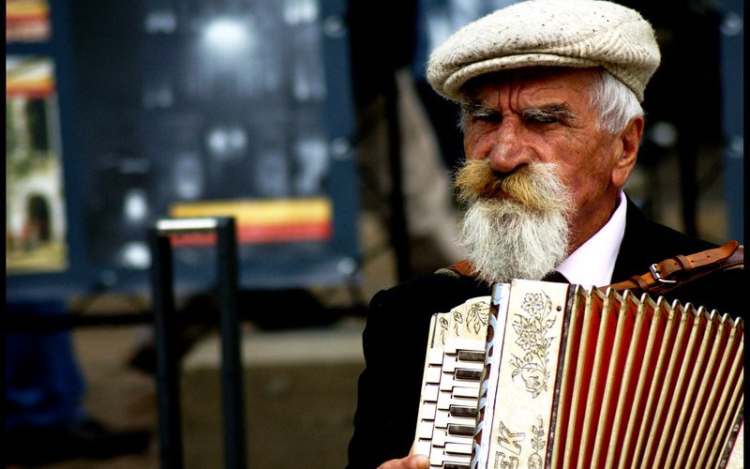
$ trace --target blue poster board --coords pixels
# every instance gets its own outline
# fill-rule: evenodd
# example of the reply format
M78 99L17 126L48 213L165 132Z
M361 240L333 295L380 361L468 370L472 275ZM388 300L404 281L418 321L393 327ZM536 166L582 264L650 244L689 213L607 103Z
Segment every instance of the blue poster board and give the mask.
M32 43L11 42L5 46L7 55L52 57L59 108L65 213L66 267L55 271L11 268L6 261L8 298L65 297L104 288L116 291L147 291L150 261L145 230L164 217L233 216L238 224L240 287L250 289L302 288L355 282L359 279L358 214L358 175L353 141L355 130L344 0L325 0L219 2L166 0L135 2L81 0L74 2L49 1L52 34L47 41ZM214 280L213 239L200 236L176 240L175 256L177 289L204 289Z

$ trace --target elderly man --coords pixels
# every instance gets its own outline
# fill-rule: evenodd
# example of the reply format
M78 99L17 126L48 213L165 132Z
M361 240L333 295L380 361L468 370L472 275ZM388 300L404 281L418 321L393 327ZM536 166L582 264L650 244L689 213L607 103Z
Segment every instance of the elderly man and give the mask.
M646 85L661 60L651 25L636 12L612 2L581 0L538 0L518 3L487 16L461 29L431 54L427 78L438 93L461 104L466 164L457 174L455 183L460 196L468 205L461 238L473 269L463 275L446 268L375 295L363 338L366 367L360 378L355 430L349 449L349 468L427 468L425 456L407 456L414 436L430 315L449 310L469 298L489 294L491 284L515 278L548 279L561 273L567 282L589 286L605 286L648 271L650 264L681 254L686 255L711 248L712 244L687 237L666 227L647 221L621 191L635 164L645 121L640 104ZM706 276L670 293L672 297L736 314L740 313L739 298L742 271L728 271Z

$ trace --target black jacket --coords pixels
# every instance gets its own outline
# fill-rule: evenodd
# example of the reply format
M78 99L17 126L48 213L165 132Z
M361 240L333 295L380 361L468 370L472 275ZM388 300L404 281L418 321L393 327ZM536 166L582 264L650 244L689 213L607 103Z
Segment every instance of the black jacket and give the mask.
M363 339L366 367L359 379L358 406L354 421L355 429L349 448L349 469L373 468L390 459L406 457L414 437L430 318L433 313L447 311L470 298L490 294L490 286L468 277L460 277L441 274L429 274L420 276L388 290L379 292L373 297ZM647 271L650 265L679 254L689 254L715 247L710 243L688 237L672 229L648 221L634 204L629 201L625 233L613 274L613 283ZM712 275L671 292L669 298L714 308L737 316L741 314L740 298L744 269Z

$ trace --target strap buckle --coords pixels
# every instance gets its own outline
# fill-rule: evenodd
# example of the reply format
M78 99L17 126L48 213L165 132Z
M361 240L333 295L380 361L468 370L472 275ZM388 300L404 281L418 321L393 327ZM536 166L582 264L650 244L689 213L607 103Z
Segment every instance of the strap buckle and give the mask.
M655 263L649 267L649 270L654 278L656 280L661 283L668 284L673 284L678 283L676 282L678 281L674 280L665 279L661 277L661 272L657 264Z

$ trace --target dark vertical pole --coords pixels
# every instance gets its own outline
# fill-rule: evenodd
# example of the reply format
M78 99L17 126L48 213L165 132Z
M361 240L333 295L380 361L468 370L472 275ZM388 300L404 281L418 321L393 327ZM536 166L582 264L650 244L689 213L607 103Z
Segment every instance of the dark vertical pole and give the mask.
M400 121L398 109L398 101L399 97L397 88L396 77L392 75L386 89L386 115L389 138L389 160L391 176L391 203L390 226L391 242L396 256L398 282L403 282L412 276L407 224L408 222L405 209L405 201L403 187L403 170L401 148L401 140Z
M720 27L722 98L722 128L724 140L722 151L722 160L724 172L724 198L727 206L728 230L728 238L744 242L744 159L744 114L743 110L744 96L744 26L744 0L721 0L722 18Z
M180 410L179 373L179 357L177 351L177 332L173 292L173 271L171 249L169 237L161 235L156 228L151 228L148 232L152 258L151 280L154 317L154 331L157 362L157 379L156 383L159 420L160 448L160 469L183 469L183 457Z
M236 300L238 288L237 247L234 218L217 218L218 290L220 305L220 326L222 354L222 380L224 427L225 469L246 469L246 458L245 445L243 387L242 383L243 371L241 360L240 321Z

